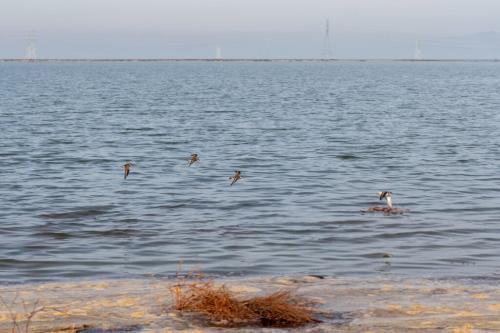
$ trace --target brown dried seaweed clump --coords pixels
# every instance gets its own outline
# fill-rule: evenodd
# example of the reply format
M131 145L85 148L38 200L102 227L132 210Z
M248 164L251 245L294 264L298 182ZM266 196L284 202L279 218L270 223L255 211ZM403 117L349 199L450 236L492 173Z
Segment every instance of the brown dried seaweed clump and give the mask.
M313 312L304 301L294 295L289 291L281 291L265 296L240 300L224 286L217 287L211 282L201 283L183 284L177 285L172 288L176 303L175 307L178 311L199 313L205 316L212 325L228 327L245 326L253 325L265 327L298 327L308 324L321 322L313 317Z

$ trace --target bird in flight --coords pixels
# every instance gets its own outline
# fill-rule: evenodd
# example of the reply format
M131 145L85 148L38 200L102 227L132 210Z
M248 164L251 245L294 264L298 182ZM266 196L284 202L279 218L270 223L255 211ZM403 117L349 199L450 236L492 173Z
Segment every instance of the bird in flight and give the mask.
M190 166L196 162L200 161L199 160L198 154L193 153L192 155L191 153L191 158L188 163L189 163L188 166Z
M130 170L133 165L131 162L128 162L126 163L122 166L124 170L124 179L126 179L130 172Z
M241 176L241 172L240 170L236 170L234 175L229 177L229 179L232 179L232 181L230 185L232 186L235 182L242 178Z

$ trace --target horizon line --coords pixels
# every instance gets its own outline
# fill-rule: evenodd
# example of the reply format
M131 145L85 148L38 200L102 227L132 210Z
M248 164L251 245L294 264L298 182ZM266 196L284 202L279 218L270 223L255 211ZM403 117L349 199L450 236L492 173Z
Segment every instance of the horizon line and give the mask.
M14 58L0 58L0 62L27 62L31 63L38 62L178 62L182 61L203 62L243 62L247 61L252 62L336 62L378 62L382 61L393 62L499 62L500 58L430 58L426 59L398 58L225 58L221 59L215 58L42 58L36 59Z

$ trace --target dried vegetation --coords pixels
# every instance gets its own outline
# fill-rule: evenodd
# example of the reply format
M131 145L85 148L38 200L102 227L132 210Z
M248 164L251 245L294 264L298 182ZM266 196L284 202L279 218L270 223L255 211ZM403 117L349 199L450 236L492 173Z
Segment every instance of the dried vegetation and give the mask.
M281 291L265 296L240 299L223 285L217 287L212 281L206 282L179 283L171 289L175 299L175 309L182 312L189 312L202 314L208 320L211 325L228 327L249 326L274 327L298 327L308 324L321 322L314 318L314 312L311 304L296 296L291 291Z
M12 325L10 332L13 333L30 333L30 327L33 317L38 313L44 310L44 307L40 306L38 299L32 304L26 303L24 299L19 300L19 295L16 291L16 293L10 302L6 300L0 295L0 302L6 309ZM19 305L19 302L22 306L24 311L21 313L14 311L15 307Z

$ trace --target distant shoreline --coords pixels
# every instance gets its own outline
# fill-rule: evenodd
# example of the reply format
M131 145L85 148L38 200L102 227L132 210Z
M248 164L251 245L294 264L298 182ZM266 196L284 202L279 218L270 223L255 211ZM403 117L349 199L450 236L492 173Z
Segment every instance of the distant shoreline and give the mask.
M1 58L0 62L17 62L36 63L59 62L413 62L495 62L500 62L500 59L424 59L420 60L408 59L325 59L306 58L296 59L290 59L284 58L280 59L256 58L238 58L222 59L200 58L83 58L79 59L73 58L51 58L30 60L19 58Z

